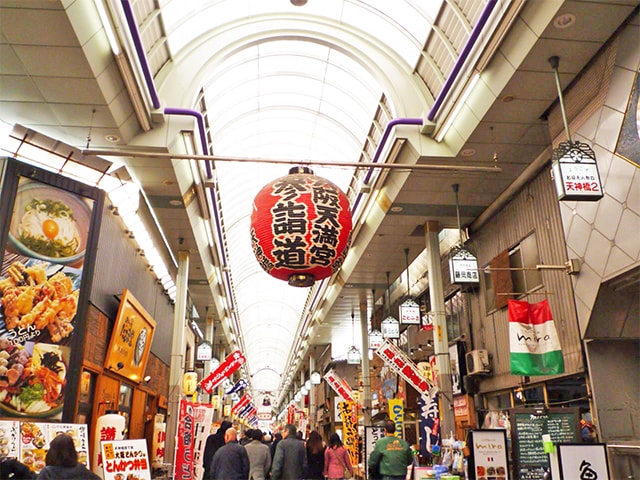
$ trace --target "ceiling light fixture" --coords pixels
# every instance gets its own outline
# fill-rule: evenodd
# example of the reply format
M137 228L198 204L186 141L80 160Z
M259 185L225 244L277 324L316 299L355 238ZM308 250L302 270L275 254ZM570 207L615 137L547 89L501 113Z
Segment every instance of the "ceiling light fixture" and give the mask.
M307 4L307 0L290 0L290 3L295 6L299 6L297 7L303 6Z

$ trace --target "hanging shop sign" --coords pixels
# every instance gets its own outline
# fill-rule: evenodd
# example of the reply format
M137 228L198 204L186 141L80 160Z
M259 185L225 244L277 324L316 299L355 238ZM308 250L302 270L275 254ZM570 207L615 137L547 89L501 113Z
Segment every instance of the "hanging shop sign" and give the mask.
M332 368L323 377L332 389L345 401L354 401L353 391L346 381L339 376Z
M347 364L360 364L361 360L361 355L359 350L356 346L352 346L348 349L347 354Z
M399 306L400 313L400 324L420 324L420 306L412 299L408 299Z
M249 405L252 401L252 396L247 393L243 395L243 396L231 409L231 413L235 415L245 407Z
M229 390L225 391L225 395L230 395L238 392L243 389L247 387L248 385L247 381L245 379L241 379L233 385Z
M136 439L132 440L124 440L102 443L102 452L104 460L104 480L120 480L124 478L131 478L139 480L151 480L151 474L146 442L146 439Z
M128 289L124 289L115 322L105 361L105 368L138 383L142 381L152 341L156 323L150 315Z
M198 361L212 361L212 346L210 342L206 341L197 346L196 359Z
M561 142L557 148L553 150L551 159L552 163L552 175L555 185L558 199L562 201L580 200L585 201L598 201L604 196L594 151L586 143L577 142Z
M386 340L380 348L376 350L376 354L381 357L386 364L393 370L401 376L421 394L433 393L433 386L430 381L423 377L417 366L406 356L404 352L387 340Z
M369 332L369 349L375 350L381 346L384 340L383 337L382 333L380 330L374 329Z
M326 179L316 176L308 167L296 167L290 170L289 175L274 180L261 189L254 199L250 233L254 253L261 267L269 274L281 280L287 280L291 286L308 287L318 280L329 277L339 270L346 256L351 238L352 222L349 202L345 194L335 185Z
M246 362L246 358L238 349L229 355L222 363L205 378L200 383L201 387L209 394L226 379L227 379Z
M470 252L464 248L460 248L450 257L449 262L450 277L451 283L458 284L475 284L479 283L479 275L477 258Z
M383 338L388 339L398 339L400 336L399 321L394 317L390 315L384 319L381 323L381 330Z

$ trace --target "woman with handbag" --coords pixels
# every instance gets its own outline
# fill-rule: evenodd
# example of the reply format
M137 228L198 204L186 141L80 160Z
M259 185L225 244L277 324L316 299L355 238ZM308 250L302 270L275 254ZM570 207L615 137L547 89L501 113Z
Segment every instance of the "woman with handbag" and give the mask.
M353 477L353 470L348 453L343 446L340 438L337 433L333 433L329 439L329 447L325 451L324 476L329 480L336 480L349 479Z

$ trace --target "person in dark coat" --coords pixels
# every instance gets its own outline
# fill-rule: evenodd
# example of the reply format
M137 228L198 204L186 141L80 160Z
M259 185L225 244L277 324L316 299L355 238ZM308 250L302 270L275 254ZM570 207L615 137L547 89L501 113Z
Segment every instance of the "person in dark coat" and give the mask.
M225 431L225 445L216 452L213 458L209 472L210 477L205 477L205 480L249 480L250 462L246 449L237 442L237 431L232 427Z
M41 480L101 480L100 477L89 470L82 464L78 462L78 456L72 437L63 433L56 436L50 443L49 449L45 457L46 466L40 472L37 478Z
M308 467L307 466L306 480L324 480L324 463L325 447L321 436L318 431L314 430L310 432L310 433L306 443L306 451Z
M272 480L300 480L305 478L307 467L307 459L305 446L303 441L297 438L296 427L291 424L286 424L283 434L283 439L278 443L272 465Z
M277 447L277 445L282 439L282 433L278 432L274 434L271 444L269 445L272 461L275 456L275 452Z
M203 480L207 477L211 463L216 452L220 448L225 445L225 432L232 426L231 422L225 420L221 424L217 431L209 436L207 438L203 455Z
M36 474L30 470L28 466L13 458L5 457L0 462L0 479L4 480L5 479L19 480L28 479L36 479Z

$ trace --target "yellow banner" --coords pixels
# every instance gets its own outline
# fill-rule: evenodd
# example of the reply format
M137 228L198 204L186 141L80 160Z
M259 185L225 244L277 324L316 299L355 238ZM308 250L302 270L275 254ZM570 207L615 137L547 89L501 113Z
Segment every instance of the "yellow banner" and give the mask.
M357 410L355 402L339 402L339 409L343 425L343 444L349 455L350 459L352 465L358 465L358 451Z
M404 409L403 404L403 399L398 398L388 399L389 416L391 420L395 423L396 428L395 432L395 436L402 438L403 434Z

